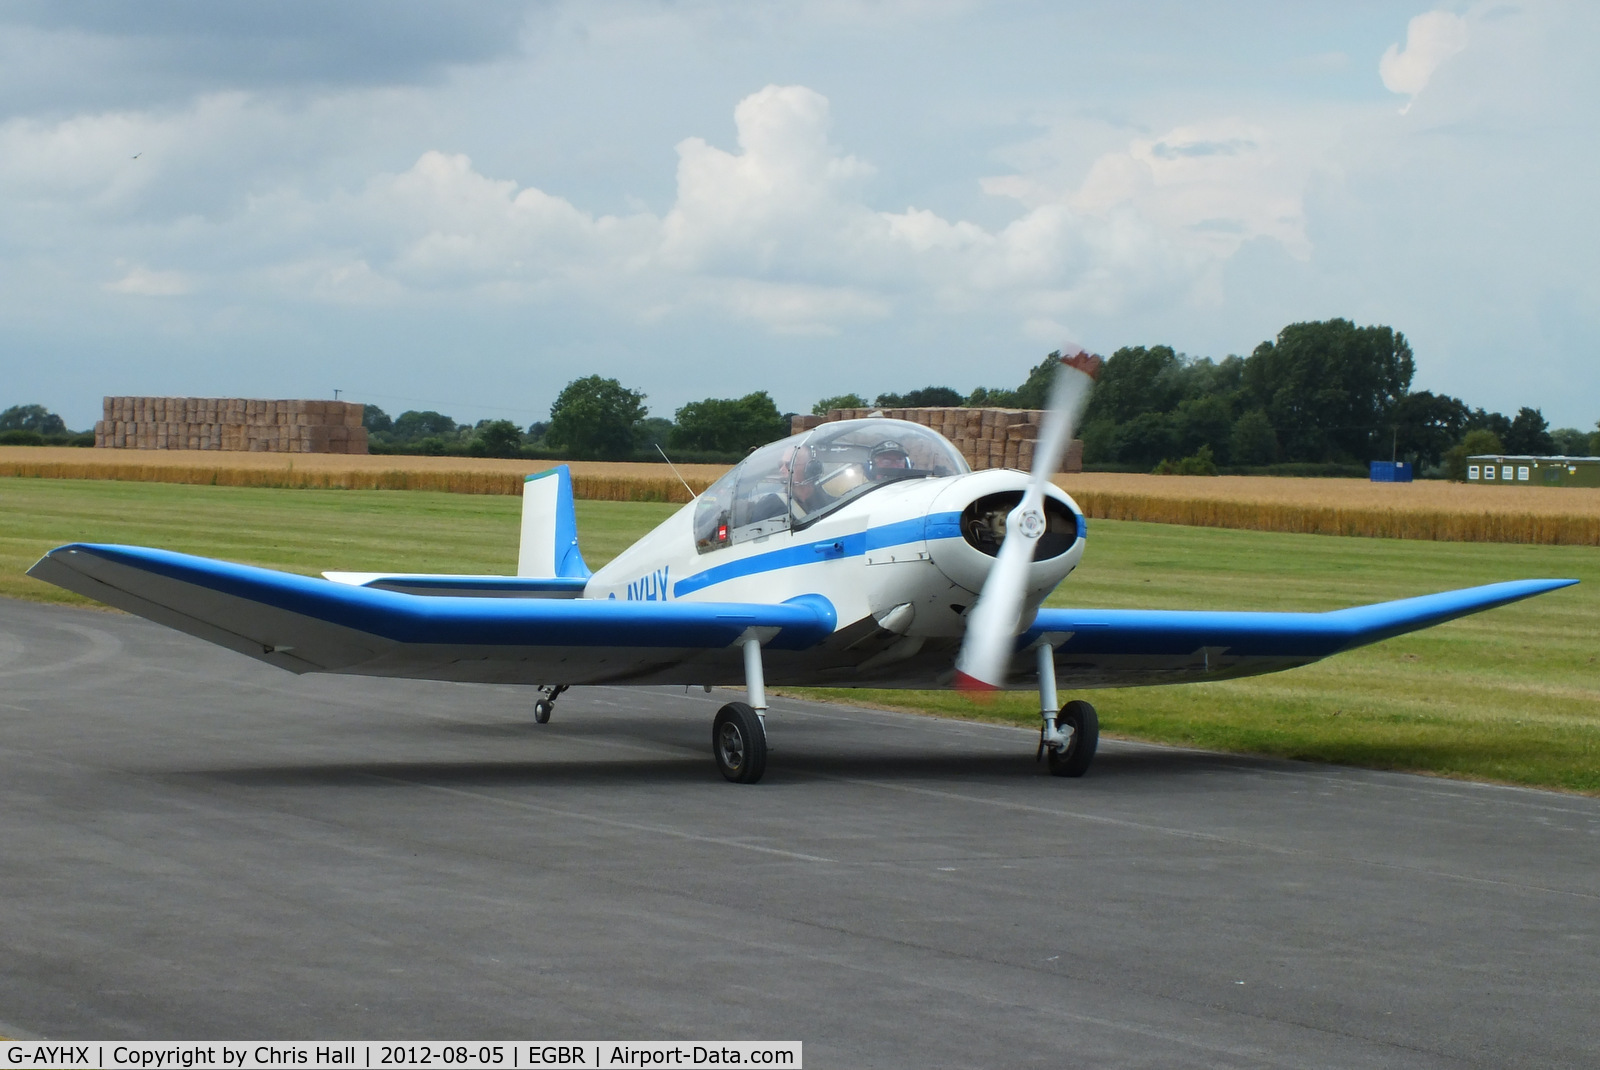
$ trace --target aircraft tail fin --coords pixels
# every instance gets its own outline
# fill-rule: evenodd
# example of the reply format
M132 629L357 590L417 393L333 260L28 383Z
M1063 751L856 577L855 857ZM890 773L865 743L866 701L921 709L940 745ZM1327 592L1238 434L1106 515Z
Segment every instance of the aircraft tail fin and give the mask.
M517 573L519 577L586 579L591 575L578 546L571 472L567 465L559 465L550 469L527 476L524 484L520 547Z

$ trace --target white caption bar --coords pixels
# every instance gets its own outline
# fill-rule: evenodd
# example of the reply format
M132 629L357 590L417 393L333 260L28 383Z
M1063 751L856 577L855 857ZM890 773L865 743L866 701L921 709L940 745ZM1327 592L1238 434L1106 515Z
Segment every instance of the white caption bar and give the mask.
M801 1042L708 1041L704 1042L569 1041L479 1042L81 1042L57 1043L9 1041L0 1046L0 1067L36 1070L128 1070L262 1070L266 1068L302 1068L306 1070L449 1068L520 1070L527 1068L632 1068L638 1070L655 1068L772 1067L799 1070L803 1067Z

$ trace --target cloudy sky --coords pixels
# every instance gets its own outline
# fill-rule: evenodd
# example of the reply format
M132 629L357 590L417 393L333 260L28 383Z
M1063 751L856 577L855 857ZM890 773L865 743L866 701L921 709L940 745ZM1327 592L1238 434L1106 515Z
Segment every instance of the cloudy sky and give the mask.
M767 389L789 411L836 393L1017 384L1043 354L1071 340L1098 351L1160 342L1197 356L1247 352L1290 322L1339 316L1402 329L1417 352L1417 385L1502 411L1539 406L1554 426L1593 427L1600 412L1600 210L1596 210L1600 6L1589 2L1252 2L986 3L973 0L520 3L0 0L0 405L41 402L78 427L91 426L104 393L347 398L477 419L539 420L566 381L599 372L645 392L656 416L697 399Z

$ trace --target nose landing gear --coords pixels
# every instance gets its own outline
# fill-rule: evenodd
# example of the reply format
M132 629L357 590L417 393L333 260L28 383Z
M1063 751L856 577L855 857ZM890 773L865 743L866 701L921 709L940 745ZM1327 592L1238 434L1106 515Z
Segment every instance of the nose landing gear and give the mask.
M1037 649L1037 659L1042 723L1039 750L1046 758L1048 768L1052 776L1081 777L1086 773L1093 760L1098 740L1098 718L1093 705L1081 700L1070 701L1063 707L1058 709L1053 646L1042 642Z

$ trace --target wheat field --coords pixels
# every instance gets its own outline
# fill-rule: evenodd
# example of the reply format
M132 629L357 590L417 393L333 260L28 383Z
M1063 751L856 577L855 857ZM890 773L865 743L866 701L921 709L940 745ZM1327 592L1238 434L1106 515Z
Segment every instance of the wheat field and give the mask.
M1058 477L1056 482L1074 496L1091 519L1125 520L1276 532L1450 541L1600 546L1600 489L1471 485L1429 481L1406 484L1373 483L1363 480L1272 477L1193 477L1079 472ZM378 455L289 454L200 451L87 450L68 447L10 447L0 450L0 476L135 481L253 487L412 490L518 495L525 475L561 462L512 459ZM664 464L570 461L576 497L587 500L685 503L728 469L718 465L680 465L688 490Z
M1097 473L1080 473L1059 477L1056 481L1076 499L1090 518L1127 520L1277 532L1451 541L1600 546L1600 488L1468 485L1436 481L1390 484L1354 479L1317 479L1274 477L1198 477Z
M525 476L566 462L572 471L575 496L585 500L687 502L693 496L664 464L426 456L303 454L185 450L89 450L71 447L9 447L0 452L0 477L83 479L252 487L379 490L422 490L478 494L520 495ZM726 470L728 466L687 464L677 467L695 494L701 492Z

